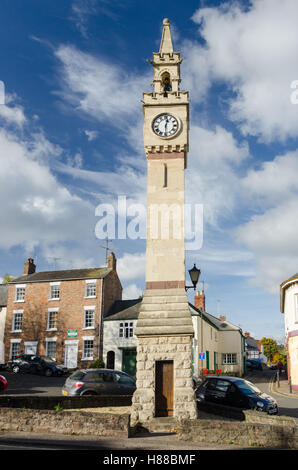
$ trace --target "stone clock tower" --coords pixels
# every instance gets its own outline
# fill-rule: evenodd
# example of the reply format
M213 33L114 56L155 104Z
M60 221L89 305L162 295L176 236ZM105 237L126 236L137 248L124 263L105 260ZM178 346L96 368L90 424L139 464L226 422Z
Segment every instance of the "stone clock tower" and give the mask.
M148 174L147 189L147 230L146 253L146 287L135 332L138 339L137 360L137 389L133 397L131 420L143 422L159 416L196 419L197 412L192 380L192 340L194 332L185 289L184 197L184 171L187 165L189 118L189 99L188 92L180 90L180 67L182 60L179 53L173 50L169 20L164 18L162 36L159 53L153 53L153 60L149 61L153 68L153 92L143 94L144 129L144 144L147 161Z

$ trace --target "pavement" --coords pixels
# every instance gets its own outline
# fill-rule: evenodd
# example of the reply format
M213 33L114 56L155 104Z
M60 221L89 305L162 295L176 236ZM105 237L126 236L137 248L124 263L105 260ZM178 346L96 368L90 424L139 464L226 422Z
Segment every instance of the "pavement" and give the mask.
M270 387L269 385L270 390L274 392L275 394L298 400L298 391L292 389L292 394L290 391L290 386L287 378L285 373L283 372L280 376L279 384L275 379L275 376L270 382ZM298 407L298 402L297 405Z

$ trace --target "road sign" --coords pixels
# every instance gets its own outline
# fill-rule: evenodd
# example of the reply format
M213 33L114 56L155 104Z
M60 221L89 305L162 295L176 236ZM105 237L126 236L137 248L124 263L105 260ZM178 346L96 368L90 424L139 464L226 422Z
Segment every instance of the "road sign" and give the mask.
M76 329L69 329L68 332L68 337L77 337L78 333L78 330Z
M199 360L204 360L205 358L205 353L199 353Z

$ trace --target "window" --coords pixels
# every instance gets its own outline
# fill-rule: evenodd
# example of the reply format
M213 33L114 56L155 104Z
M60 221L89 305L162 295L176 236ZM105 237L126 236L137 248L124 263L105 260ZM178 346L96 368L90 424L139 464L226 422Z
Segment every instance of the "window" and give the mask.
M237 364L237 354L235 353L225 353L227 354L222 354L222 364L225 365L233 365Z
M23 311L14 311L13 314L13 318L12 331L15 332L20 332L22 331L23 317Z
M50 298L51 300L60 299L60 283L50 284Z
M57 330L58 320L58 311L57 309L55 310L49 310L48 315L48 322L47 329L50 330Z
M84 323L84 328L94 328L94 321L95 315L94 308L85 308Z
M86 297L96 297L96 282L95 280L93 281L86 281Z
M18 285L16 286L15 295L15 302L24 302L25 294L25 285Z
M83 359L87 360L88 359L93 359L93 347L94 343L93 339L87 339L89 340L84 340L83 358Z
M117 382L122 384L126 384L135 385L135 380L132 378L124 374L116 373L115 376Z
M48 340L46 343L46 355L53 359L54 361L56 358L56 341L52 341Z
M19 355L20 355L20 341L16 342L11 342L10 353L10 359L13 360Z
M224 380L217 380L216 386L216 390L222 392L226 392L228 389L230 385L230 383L228 381Z
M119 327L119 338L129 338L133 337L133 326L134 326L133 322L120 322Z
M298 295L295 295L295 322L298 323Z

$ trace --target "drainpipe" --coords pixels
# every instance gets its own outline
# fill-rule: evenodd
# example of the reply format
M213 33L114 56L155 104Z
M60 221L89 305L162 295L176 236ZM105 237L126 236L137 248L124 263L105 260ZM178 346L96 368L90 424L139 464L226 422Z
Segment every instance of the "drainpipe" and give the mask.
M100 303L99 322L99 336L98 353L98 357L103 359L103 311L104 313L103 304L104 303L103 296L104 278L102 278L101 281L101 296Z

